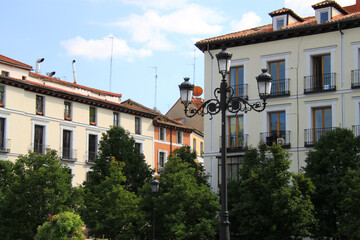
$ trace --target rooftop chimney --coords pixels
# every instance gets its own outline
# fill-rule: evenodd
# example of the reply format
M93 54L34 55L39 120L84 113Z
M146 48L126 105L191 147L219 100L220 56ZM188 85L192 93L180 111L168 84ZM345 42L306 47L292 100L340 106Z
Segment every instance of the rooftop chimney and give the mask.
M73 60L72 62L73 74L74 83L76 84L76 75L75 62L77 61Z
M40 74L40 63L44 61L44 58L41 58L37 60L36 63L36 68L35 73Z

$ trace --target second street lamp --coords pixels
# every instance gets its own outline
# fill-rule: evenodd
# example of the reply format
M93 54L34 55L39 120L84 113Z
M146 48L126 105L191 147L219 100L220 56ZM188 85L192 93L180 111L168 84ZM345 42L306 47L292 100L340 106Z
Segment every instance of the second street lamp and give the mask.
M226 77L230 70L232 54L228 53L225 48L216 55L218 62L219 72L222 76L220 87L214 90L214 94L215 98L207 100L198 108L189 107L192 101L192 95L194 87L189 81L189 78L184 78L185 81L179 86L181 98L181 102L183 103L185 108L184 110L186 117L192 117L198 114L202 115L206 114L210 114L210 119L221 111L221 192L220 200L221 202L220 223L220 240L229 240L230 238L229 224L230 226L229 217L227 195L227 169L226 161L227 157L226 140L226 112L237 114L240 112L247 112L253 110L261 113L266 108L266 99L270 94L272 77L267 71L267 69L262 69L262 73L256 77L258 88L258 93L261 100L254 103L250 103L244 98L236 96L235 91L232 87L227 86Z

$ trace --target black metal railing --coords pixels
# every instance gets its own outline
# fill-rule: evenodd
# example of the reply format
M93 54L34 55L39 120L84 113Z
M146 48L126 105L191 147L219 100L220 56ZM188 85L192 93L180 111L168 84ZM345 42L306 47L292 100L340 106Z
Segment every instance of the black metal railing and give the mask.
M285 131L280 131L264 132L260 133L260 137L261 141L268 145L268 146L272 146L274 144L282 146L284 148L289 148L291 147L290 138L290 131L284 130Z
M289 87L289 79L287 78L283 79L273 79L272 82L271 90L269 98L270 97L287 96L291 95L290 94Z
M86 156L87 154L87 163L92 163L90 164L94 163L95 158L97 157L97 152L93 151L87 151Z
M317 75L305 76L304 79L304 94L309 93L315 93L329 91L335 91L336 89L336 73L326 73L328 74Z
M313 146L318 140L319 142L320 137L324 135L328 132L337 129L334 127L329 127L325 128L319 128L305 129L304 136L304 141L305 147Z
M360 69L356 69L358 70L352 70L351 73L351 87L354 88L360 88Z
M61 160L67 161L71 161L73 162L77 160L76 155L77 152L76 149L68 148L61 148L60 150L61 156Z
M11 152L10 151L10 139L2 138L0 138L0 152L5 153Z
M231 151L236 151L243 150L246 148L247 144L248 134L245 134L241 133L239 134L227 135L226 138L226 145L228 150ZM221 136L220 138L220 143L221 141Z
M352 128L353 133L356 137L360 136L360 125L353 125Z
M237 85L231 85L231 86L234 90L234 96L241 97L241 98L248 99L248 84L239 84Z

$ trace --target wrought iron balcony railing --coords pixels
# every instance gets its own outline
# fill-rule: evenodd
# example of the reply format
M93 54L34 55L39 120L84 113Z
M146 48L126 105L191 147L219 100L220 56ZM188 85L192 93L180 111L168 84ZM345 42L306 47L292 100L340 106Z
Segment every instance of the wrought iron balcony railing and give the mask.
M327 74L317 75L305 76L304 79L304 94L311 93L316 93L330 91L335 91L336 89L336 73L329 73Z
M353 133L356 137L360 136L360 125L353 125L352 128Z
M304 137L304 141L305 147L310 147L314 145L318 140L319 142L320 137L324 135L328 132L337 129L334 127L328 127L326 128L319 128L305 129Z
M248 99L248 84L239 84L237 85L231 85L231 86L234 90L234 96L241 97L241 98Z
M227 135L226 138L226 144L228 152L241 151L245 150L246 146L247 146L248 134L245 134L241 133L239 134ZM220 135L220 139L221 141L221 137Z
M286 131L282 131L264 132L260 133L260 137L261 141L267 144L268 146L272 146L274 144L282 146L284 148L289 148L291 147L290 138L290 131L284 130Z
M60 150L61 156L61 160L65 161L69 161L74 162L77 160L76 153L77 153L76 149L66 148L61 148Z
M32 152L43 155L44 154L46 153L46 149L50 148L49 147L49 145L34 143L32 145L31 143L30 149Z
M86 152L87 160L86 159L87 163L92 164L93 164L95 159L97 156L97 152L93 151L88 151Z
M284 79L273 79L272 82L271 90L269 98L270 97L288 96L290 96L289 83L289 79L287 78Z
M358 70L352 70L351 73L351 87L354 88L360 88L360 69L356 69Z

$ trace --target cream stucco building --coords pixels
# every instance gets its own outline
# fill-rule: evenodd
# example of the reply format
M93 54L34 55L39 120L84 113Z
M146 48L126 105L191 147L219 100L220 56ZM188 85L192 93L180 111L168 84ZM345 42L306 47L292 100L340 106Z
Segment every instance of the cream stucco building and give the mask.
M298 173L305 164L306 154L317 140L328 131L336 127L353 129L355 134L359 134L360 116L360 72L360 0L355 5L343 7L333 1L324 1L312 6L315 11L315 16L303 18L299 16L290 9L285 8L269 13L273 23L247 30L228 34L199 41L195 45L204 52L205 64L205 100L213 98L214 89L220 85L221 76L218 72L217 61L215 55L225 47L227 51L233 54L229 76L229 83L235 90L235 94L246 98L252 103L259 100L255 77L261 73L261 68L267 68L273 77L271 97L267 100L268 104L266 110L260 113L250 112L236 116L228 113L227 145L228 153L227 165L228 169L228 177L236 178L237 170L241 167L245 146L256 146L262 141L268 144L280 144L289 152L291 160L291 170ZM220 116L215 116L212 121L205 115L204 131L205 145L204 157L206 168L211 175L210 183L214 191L218 191L219 168Z
M29 150L42 154L49 148L57 150L62 162L70 167L73 175L73 184L78 185L83 183L97 153L98 144L102 134L112 126L117 125L124 127L134 138L139 149L145 156L145 160L152 167L154 163L154 133L153 118L158 115L155 111L140 108L121 103L121 94L112 93L64 81L51 77L32 72L32 67L28 65L7 57L0 55L0 159L13 161L21 154L27 154Z

